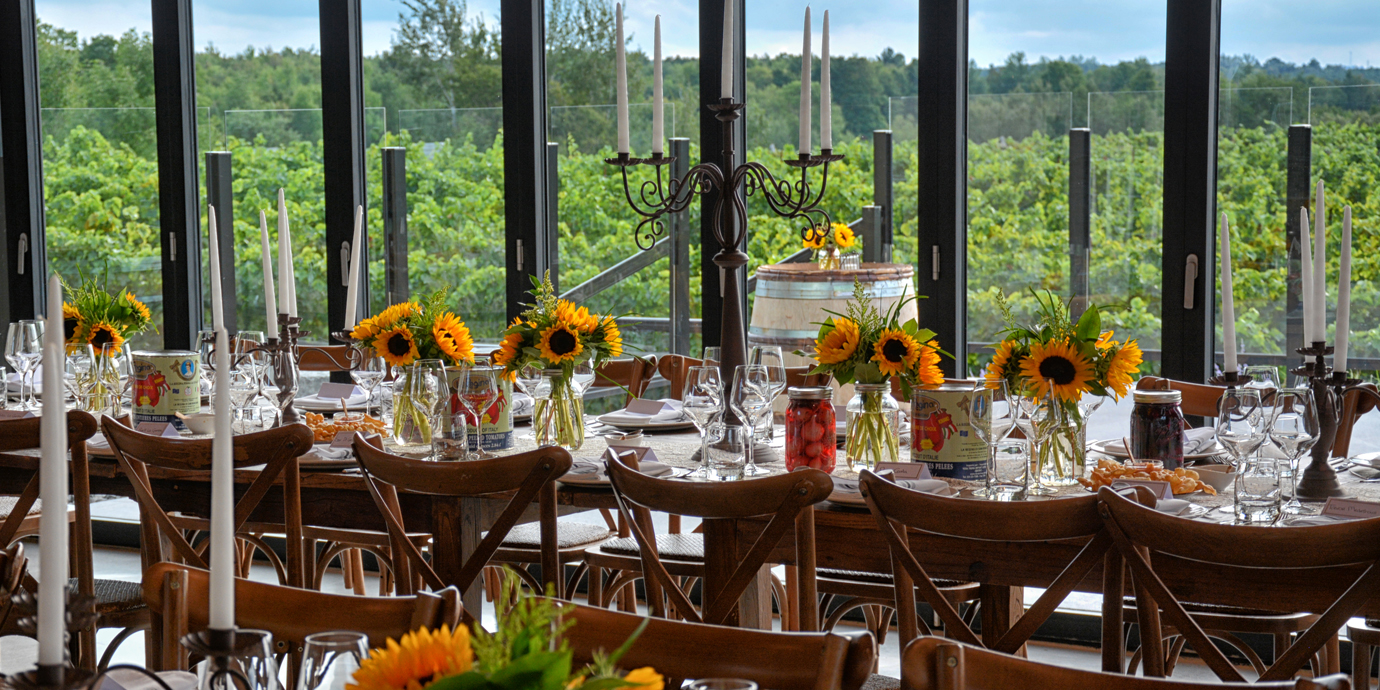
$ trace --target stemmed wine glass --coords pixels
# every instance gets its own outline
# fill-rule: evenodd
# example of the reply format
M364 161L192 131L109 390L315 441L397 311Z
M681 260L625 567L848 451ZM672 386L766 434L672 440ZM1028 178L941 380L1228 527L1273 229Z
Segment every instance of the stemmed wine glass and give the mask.
M744 474L748 476L757 475L759 471L755 464L756 429L754 422L764 410L769 409L771 403L767 392L771 384L766 366L746 364L736 367L729 402L732 411L738 415L742 424L751 430L751 448L747 456Z
M707 449L709 434L709 426L713 419L721 413L723 408L723 387L718 366L692 366L687 369L687 375L682 396L683 411L690 416L702 438L700 466L696 472L696 476L707 476L709 466Z
M235 338L235 350L233 354L235 364L246 368L254 378L257 385L255 396L250 400L255 400L261 397L268 399L265 395L265 380L268 376L271 359L270 353L258 349L265 339L263 331L240 331ZM257 402L253 412L259 413ZM277 402L270 400L269 403L277 407Z
M1055 402L1052 400L1054 388L1051 381L1046 387L1048 394L1044 397L1034 393L1034 388L1028 389L1019 394L1013 396L1015 404L1015 424L1027 438L1029 479L1026 483L1026 495L1051 495L1057 491L1038 480L1041 469L1040 456L1043 446L1042 442L1045 435L1050 432L1049 418Z
M992 498L996 500L1008 500L1023 487L997 481L996 459L998 446L1005 440L1015 425L1015 414L1005 380L993 382L979 381L974 388L970 411L970 423L978 437L988 445L987 469L984 487L973 492L977 496Z
M1277 367L1269 365L1253 365L1246 367L1245 374L1251 378L1243 387L1265 391L1277 390L1281 388Z
M351 370L351 376L355 383L365 391L367 399L365 413L367 416L372 409L374 401L374 391L385 376L387 369L387 364L381 356L371 351L365 351L357 368Z
M214 400L214 374L212 367L214 362L215 330L203 329L198 332L197 341L200 365L200 384L199 395L204 395Z
M1267 439L1270 423L1258 389L1234 387L1226 390L1218 400L1218 414L1215 432L1216 438L1232 458L1232 466L1239 474L1245 470L1248 458L1255 454ZM1235 513L1234 504L1217 509L1221 512Z
M770 403L786 388L786 375L784 363L780 346L754 346L749 353L748 364L765 366L767 370L769 385L766 391ZM764 420L754 420L759 423L765 421L765 433L768 440L773 439L775 426L770 404L763 415Z
M703 364L707 366L719 366L722 360L722 351L720 346L708 346L703 348L702 359Z
M44 329L43 322L38 320L22 320L10 325L6 347L6 358L21 376L20 409L37 410L39 406L34 395L33 377L34 371L42 357L42 338Z
M235 416L239 418L240 433L246 433L248 429L248 418L246 412L246 407L249 401L257 396L259 387L258 378L252 366L244 365L232 368L230 375L230 399L235 408Z
M369 647L367 635L359 632L345 631L333 631L312 634L306 637L302 653L302 666L297 678L296 690L337 690L351 683L354 672L358 670L363 659L368 656Z
M479 459L487 456L483 446L483 434L484 414L500 396L501 392L498 381L498 368L492 365L487 357L476 356L473 364L462 362L454 383L455 391L460 403L464 406L466 422L472 417L476 434L475 451L467 453L467 459Z
M1316 444L1319 431L1319 421L1311 390L1307 388L1287 388L1276 391L1271 410L1268 435L1270 442L1284 454L1286 468L1282 468L1281 476L1287 471L1287 484L1282 488L1289 500L1281 508L1282 512L1294 514L1302 512L1302 506L1296 495L1296 479L1300 458Z
M93 363L94 359L90 345L72 347L65 361L65 376L64 381L75 401L76 409L89 411L88 401L90 384L94 368Z

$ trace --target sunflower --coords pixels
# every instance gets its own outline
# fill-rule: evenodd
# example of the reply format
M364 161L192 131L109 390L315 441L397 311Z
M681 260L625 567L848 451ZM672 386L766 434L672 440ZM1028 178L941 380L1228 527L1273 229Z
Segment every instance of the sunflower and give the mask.
M570 325L558 322L542 332L539 344L539 348L542 358L552 365L558 364L565 361L574 361L582 352L584 348L577 330Z
M421 306L415 302L404 302L389 307L384 310L374 319L379 330L386 330L391 328L399 321L421 313Z
M822 364L836 364L846 361L852 357L857 348L859 340L859 333L857 325L849 319L841 317L834 317L833 322L834 328L826 334L823 338L816 341L816 354L815 359Z
M375 343L375 347L381 357L391 366L407 366L413 363L420 355L412 331L405 326L399 325L379 335Z
M920 347L920 354L916 369L917 380L923 387L936 387L944 384L944 376L939 367L940 360L939 347L936 340L931 340Z
M621 337L621 332L612 316L606 316L603 321L602 325L604 330L604 341L608 348L608 357L615 358L620 356L623 352L623 341Z
M148 307L142 302L129 293L125 293L125 299L128 307L140 322L147 322L151 320L151 313Z
M1112 340L1114 333L1115 332L1110 330L1101 334L1095 344L1096 350L1103 351L1111 349L1117 346L1119 342Z
M997 344L995 348L995 354L992 361L988 367L985 378L989 387L993 387L999 382L1006 378L1006 369L1013 355L1014 341L1006 340Z
M69 303L63 302L63 311L64 339L67 344L74 344L83 341L84 320L76 307Z
M1032 343L1030 355L1020 365L1021 372L1040 397L1048 396L1050 386L1046 384L1046 379L1052 380L1055 397L1071 402L1078 400L1082 393L1088 390L1093 374L1092 364L1067 341L1056 341L1049 343Z
M99 353L106 344L112 344L115 349L121 349L125 339L118 328L105 321L99 321L89 327L86 337L88 343L92 345L94 350Z
M433 323L431 331L439 349L443 355L458 363L463 360L473 363L474 359L473 350L473 342L469 329L452 312L443 312Z
M1107 379L1108 387L1115 391L1118 398L1126 396L1133 381L1132 375L1138 372L1139 365L1143 360L1143 355L1136 341L1132 340L1125 343L1111 358L1107 373Z
M351 332L351 337L357 341L364 342L368 342L379 332L378 317L371 317L363 320L358 323Z
M818 250L824 248L826 233L819 228L810 228L807 235L802 239L802 244L804 248Z
M631 683L633 688L644 688L648 690L663 690L665 685L663 676L655 671L653 667L642 667L631 671L626 674L623 679L626 682Z
M913 367L920 356L920 346L913 337L901 330L885 329L879 334L876 342L873 347L874 354L871 360L877 363L882 374L888 376L895 375Z
M588 334L596 330L599 324L598 317L590 313L587 307L577 307L574 303L563 299L558 302L553 318L553 322L567 324L579 332Z
M403 635L400 642L388 639L385 648L372 650L352 676L353 683L346 683L347 690L419 690L439 679L468 672L473 667L473 651L468 630L463 624L452 630L444 624L439 630L433 631L423 628Z
M856 245L856 238L855 234L850 227L842 223L834 223L832 227L834 236L834 241L837 246L843 249L847 249Z

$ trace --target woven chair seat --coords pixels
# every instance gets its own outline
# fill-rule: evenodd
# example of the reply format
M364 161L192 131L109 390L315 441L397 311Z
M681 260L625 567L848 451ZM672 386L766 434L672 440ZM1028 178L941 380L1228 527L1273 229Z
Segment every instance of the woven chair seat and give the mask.
M557 548L562 550L590 546L612 536L612 532L603 526L563 521L557 521ZM541 544L540 539L540 524L535 522L518 525L512 528L501 544L506 548L539 549Z
M897 690L901 687L901 683L900 679L878 674L871 674L860 690Z
M704 561L704 548L703 535L698 533L686 534L656 534L658 555L666 559L686 561ZM639 556L641 551L635 538L616 538L606 542L600 547L603 551L620 555Z
M94 583L97 613L104 613L128 611L146 607L143 595L142 583L116 580L96 579ZM69 586L74 588L78 586L77 578L69 579Z
M892 573L882 573L835 569L819 568L816 575L821 578L891 585L893 581ZM958 587L971 584L966 582L939 579L933 581L934 585L941 588Z
M1292 613L1259 609L1251 609L1222 605L1185 602L1181 604L1187 612L1191 614L1195 613L1212 615L1247 616L1265 618L1303 619L1313 617L1313 614L1301 613ZM1126 596L1123 601L1124 606L1128 611L1136 608L1136 599L1132 596Z
M0 496L0 517L8 517L14 509L18 501L19 496ZM38 515L41 511L41 498L34 501L27 514L30 515Z

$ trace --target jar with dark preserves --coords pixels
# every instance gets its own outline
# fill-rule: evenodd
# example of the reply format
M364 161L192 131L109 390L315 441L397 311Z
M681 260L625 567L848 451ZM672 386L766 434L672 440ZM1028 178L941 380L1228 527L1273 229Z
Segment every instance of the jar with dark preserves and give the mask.
M1173 390L1136 390L1133 395L1134 405L1131 415L1129 452L1134 460L1160 460L1165 469L1173 470L1182 466L1184 455L1183 446L1186 424L1180 408L1181 392Z
M785 414L785 464L788 472L800 467L810 467L830 474L836 466L836 414L832 399L833 389L827 386L817 387L792 387L788 389L789 402Z

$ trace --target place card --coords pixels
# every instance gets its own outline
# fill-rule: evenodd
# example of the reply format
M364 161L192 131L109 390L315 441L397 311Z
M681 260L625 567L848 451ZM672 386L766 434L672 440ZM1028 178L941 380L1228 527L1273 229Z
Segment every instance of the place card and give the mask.
M1172 485L1167 481L1132 479L1118 479L1111 484L1112 488L1117 489L1135 486L1143 486L1147 488L1160 500L1169 499L1173 499Z
M180 435L173 424L165 422L142 422L136 425L135 430L141 433L160 437L175 438L180 438Z
M655 415L663 411L673 409L663 401L637 398L631 401L626 408L626 412L637 414Z
M1380 517L1380 503L1371 502L1353 499L1333 497L1327 500L1319 515L1343 519L1362 519Z
M31 418L35 416L31 410L0 410L0 420L9 420L16 419Z
M636 462L635 466L640 467L641 463L646 462L654 462L658 461L655 452L649 447L643 446L623 445L615 443L610 443L608 448L622 458L631 454Z
M910 480L933 479L928 463L922 462L881 462L876 465L874 472L880 474L886 471L892 472L895 480Z
M356 432L351 430L341 431L336 433L331 442L329 448L332 449L341 449L352 450L354 437Z
M353 384L345 383L323 383L317 395L318 399L346 399L363 395L363 391Z

